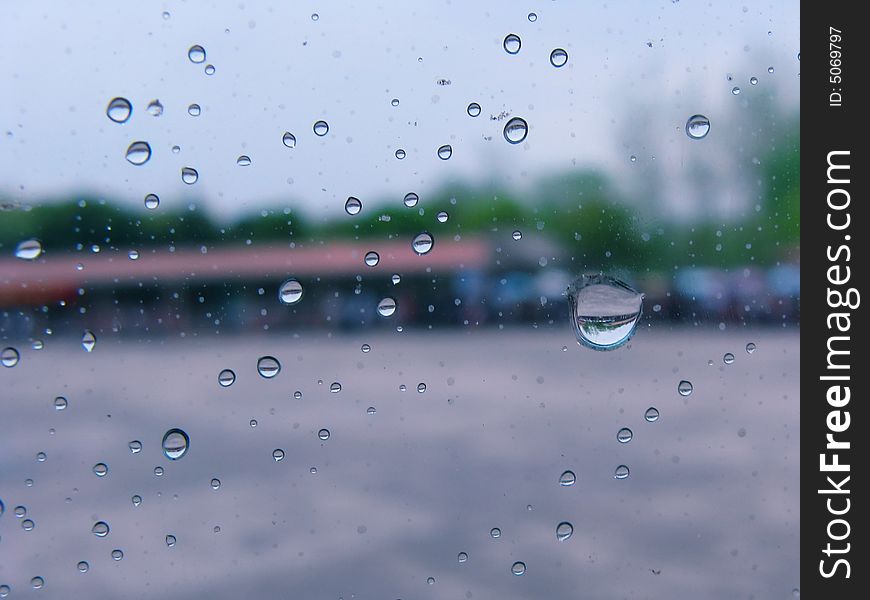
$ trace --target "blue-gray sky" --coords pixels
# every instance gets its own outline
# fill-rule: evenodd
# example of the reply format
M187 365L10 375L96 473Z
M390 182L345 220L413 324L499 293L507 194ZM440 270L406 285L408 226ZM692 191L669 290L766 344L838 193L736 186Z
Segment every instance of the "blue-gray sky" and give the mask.
M0 194L22 203L40 202L47 196L85 190L139 204L152 191L171 204L197 201L226 216L270 206L304 207L327 216L340 213L346 196L399 199L411 189L424 195L450 181L494 181L523 188L543 174L588 166L603 168L627 186L647 168L660 168L679 185L688 159L705 158L718 165L741 145L738 119L764 95L790 112L799 109L799 18L797 2L731 2L654 2L348 2L170 2L110 3L84 8L79 3L19 3L6 7L0 26ZM488 118L504 111L525 118L531 127L526 142L512 147L501 137L504 123ZM688 115L705 113L714 124L710 136L701 143L687 140L682 128ZM131 120L121 126L106 119L105 106L115 96L127 97L135 106ZM127 163L123 154L133 140L148 140L154 152L150 161L140 168ZM216 71L211 77L186 57L189 46L201 43ZM560 46L569 52L569 63L559 70L549 64L549 53ZM517 55L508 55L501 44L508 33L520 35L523 46ZM179 175L182 166L195 166L201 177L195 186L184 186ZM666 210L691 214L691 198L678 198ZM311 128L318 118L330 123L329 135L318 139ZM159 118L147 114L146 105L158 98L165 108ZM292 151L281 144L284 131L293 132L299 141ZM465 113L471 101L480 103L484 112L475 120ZM437 147L452 144L453 158L439 161ZM191 102L203 106L199 118L186 114ZM251 167L236 166L240 154L251 156ZM400 162L393 153L404 148L408 156Z

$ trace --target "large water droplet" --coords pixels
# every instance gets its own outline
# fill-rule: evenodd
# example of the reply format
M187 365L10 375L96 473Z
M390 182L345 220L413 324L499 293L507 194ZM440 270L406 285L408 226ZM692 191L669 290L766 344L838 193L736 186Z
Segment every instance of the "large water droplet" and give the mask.
M15 255L17 258L25 260L33 260L37 258L42 254L43 250L41 242L36 239L30 239L21 242L16 246Z
M611 277L600 275L583 275L572 283L568 290L572 324L578 343L595 350L612 350L625 344L632 337L642 313L643 295L622 282Z
M568 61L568 55L567 51L561 48L556 48L551 52L550 57L550 61L553 66L559 68L565 65Z
M235 373L229 369L225 369L220 372L218 378L219 385L222 387L228 387L232 385L235 381L236 377Z
M205 62L206 58L206 52L204 48L200 45L194 45L189 48L188 53L189 60L194 63L199 64Z
M631 441L633 437L633 433L631 429L625 427L620 429L617 433L617 441L620 443L627 443Z
M199 175L197 170L191 167L183 167L181 170L181 178L184 183L188 185L194 185L198 180Z
M264 356L259 358L257 364L257 372L264 378L269 379L275 377L280 372L281 368L280 362L275 358L271 356Z
M155 194L147 194L144 199L144 204L147 209L152 210L156 209L159 205L160 201L158 196Z
M379 262L380 258L378 253L374 251L370 251L365 254L364 261L367 266L372 267L376 266Z
M5 347L0 354L0 363L2 363L4 367L10 368L14 367L19 363L20 355L16 348L10 347Z
M442 160L448 160L452 155L452 146L447 144L439 147L437 151L438 157Z
M693 391L693 384L689 381L685 380L681 380L678 385L678 392L680 395L685 397L691 395Z
M94 333L89 330L84 330L81 340L81 344L86 352L92 352L95 346L96 342L96 337Z
M122 97L116 97L111 100L107 106L106 113L109 119L116 123L125 123L130 117L132 113L132 105L128 100Z
M556 532L557 540L561 541L565 541L570 538L573 534L573 527L571 523L567 522L562 522L557 525Z
M647 422L654 422L658 420L660 414L657 408L653 407L649 407L644 413L644 417Z
M291 148L295 148L297 141L295 135L294 135L288 131L283 134L282 138L282 142L286 147Z
M423 231L415 236L412 242L412 248L415 253L419 255L423 255L431 251L434 245L434 238L429 232Z
M391 297L385 297L378 303L377 310L378 314L383 317L390 317L395 313L397 306L396 300Z
M511 567L511 571L513 575L518 576L522 576L526 571L526 567L525 563L520 561L515 561Z
M136 141L130 144L126 152L126 160L132 164L139 166L144 164L151 158L151 147L146 141Z
M329 127L327 121L319 120L313 124L313 130L316 135L321 137L326 135L329 131Z
M526 139L528 131L528 126L526 121L519 117L513 117L506 124L503 131L504 138L511 144L516 144L520 143Z
M106 537L110 531L110 527L106 522L102 521L97 521L92 527L92 532L95 536L100 537Z
M297 304L302 298L304 290L302 284L295 278L289 278L282 283L279 289L279 300L282 304L289 305Z
M570 470L566 470L560 475L559 482L560 486L573 486L576 482L576 476L574 472Z
M467 114L472 117L478 117L481 113L481 107L477 102L473 102L468 105L467 110Z
M190 446L190 440L188 434L182 430L177 428L172 428L165 433L162 440L162 449L165 456L170 460L178 460L185 456Z
M519 36L515 34L509 34L504 38L503 45L506 52L513 55L517 54L520 50L521 46L521 40Z
M355 215L359 214L362 208L362 202L357 198L352 196L347 199L345 206L345 211L350 215Z
M685 131L689 138L694 139L702 139L709 133L711 125L709 119L703 115L697 114L690 117L686 122Z
M406 207L411 208L416 206L419 200L419 196L414 192L408 192L404 197L403 202Z
M619 465L614 472L614 478L620 480L628 478L630 473L628 466L624 465Z

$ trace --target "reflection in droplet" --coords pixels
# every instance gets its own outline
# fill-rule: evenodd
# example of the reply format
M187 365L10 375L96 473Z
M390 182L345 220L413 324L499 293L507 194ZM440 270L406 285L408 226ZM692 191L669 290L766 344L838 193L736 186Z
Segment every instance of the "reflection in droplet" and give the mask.
M158 196L155 194L147 194L144 199L144 204L147 209L152 210L156 209L159 205L160 201Z
M284 459L285 455L284 451L282 449L278 448L273 450L272 455L273 459L275 462L279 462Z
M711 125L709 119L703 115L697 114L690 117L686 122L685 131L689 138L697 140L705 137L709 133Z
M94 474L98 477L105 477L108 473L108 466L104 463L96 463L93 467Z
M182 429L173 428L166 432L162 441L162 447L164 455L171 460L179 460L188 452L190 441L188 435Z
M403 201L404 205L409 208L416 206L419 200L419 196L414 192L409 192L404 196Z
M136 250L130 250L128 253L128 258L131 260L138 260L140 255L138 251Z
M550 61L553 66L559 68L563 66L567 63L568 59L568 55L567 51L561 48L556 48L551 52L550 57Z
M326 135L329 131L329 127L327 121L319 120L313 124L313 130L316 135L321 137Z
M654 422L658 420L660 414L657 408L653 407L649 407L644 413L644 417L647 422Z
M525 562L517 561L512 564L511 570L512 574L516 576L521 576L525 573L526 569Z
M377 308L378 314L383 317L388 317L392 316L395 312L397 308L397 304L395 299L391 297L386 297L379 301Z
M21 242L16 246L15 255L18 258L24 260L33 260L37 258L42 254L43 250L41 242L36 239L29 239Z
M528 19L530 22L534 22L537 20L537 16L536 13L532 12L528 14Z
M574 472L570 470L566 470L560 475L559 482L560 486L573 486L576 482L576 476Z
M750 84L753 85L757 85L758 81L757 77L754 77L754 76L750 78Z
M177 541L175 536L171 534L169 534L165 536L165 542L168 547L173 547L175 546Z
M109 119L116 123L125 123L130 118L132 111L132 105L128 100L122 97L116 97L111 100L107 106L106 113Z
M159 466L155 466L153 470L154 475L157 477L161 477L164 475L164 471L163 467Z
M249 156L247 155L240 155L237 159L237 165L240 166L250 166L252 162Z
M522 142L526 139L528 132L528 125L526 121L519 117L512 117L506 124L503 130L504 137L510 144L517 144Z
M304 290L301 283L295 278L289 278L282 283L279 289L279 300L282 304L289 305L297 304L302 298Z
M151 145L144 141L135 141L129 145L126 154L127 161L134 165L139 166L144 164L151 158Z
M599 275L584 275L574 281L568 289L568 293L571 312L571 321L578 343L596 350L612 350L625 344L632 337L642 313L643 295L622 282L609 276Z
M468 558L468 554L465 552L461 552L457 555L457 559L459 563L463 563L467 562Z
M415 236L412 242L412 248L415 253L419 255L423 255L429 252L434 245L434 238L429 232L423 231Z
M64 410L68 407L68 402L66 398L61 396L59 396L54 399L54 404L55 410L60 411Z
M111 553L111 556L113 560L118 561L122 560L124 556L124 554L122 550L118 549L113 549Z
M84 348L86 352L92 352L95 346L96 342L96 337L94 333L89 330L85 330L82 335L81 342L82 347Z
M448 160L452 155L452 145L443 145L438 148L437 153L438 157L442 160Z
M142 499L141 496L137 495L132 495L131 500L134 506L137 507L142 503Z
M741 89L739 87L735 86L736 87L733 87L731 91L732 95L738 95L741 93Z
M324 428L319 430L318 435L319 439L324 441L329 439L330 435L330 431Z
M370 407L367 408L367 415L375 415L376 413L377 412L375 407L370 406Z
M614 472L614 478L620 480L628 478L630 473L628 466L624 465L619 465Z
M21 522L21 526L23 530L27 531L31 531L33 530L35 526L35 522L30 519L26 519Z
M188 185L194 185L198 180L199 175L197 170L191 167L183 167L181 171L181 178L184 183Z
M135 454L139 453L142 449L142 445L141 441L137 440L133 440L128 443L128 448L130 449L131 453Z
M400 148L395 151L395 155L398 160L403 160L406 156L406 152L405 150Z
M445 211L439 211L436 215L436 219L437 219L439 223L443 223L447 222L449 218L449 214Z
M44 578L40 576L36 576L31 579L30 583L33 589L40 589L44 587L45 583Z
M496 527L491 529L490 534L492 538L499 538L501 535L501 530Z
M565 541L570 538L573 534L573 527L571 523L566 521L558 523L556 530L556 534L557 540L561 541Z
M503 45L506 52L513 55L517 54L520 50L521 46L521 40L519 36L515 34L509 34L504 38Z
M221 486L221 481L217 478L212 478L210 484L211 488L214 490L218 490Z
M745 349L747 353L748 354L752 354L756 351L757 347L755 343L751 342L750 342L746 344Z
M271 356L263 356L257 360L257 370L260 376L267 379L273 378L280 372L281 368L280 362L275 358Z
M617 441L621 443L627 443L631 441L633 437L633 432L628 428L621 428L617 433Z
M399 99L395 98L394 97L391 101L391 106L395 107L399 106L400 102Z
M361 351L364 353L369 353L371 350L371 346L367 343L365 343L361 345Z
M693 391L693 384L689 381L685 380L681 380L678 385L678 392L680 395L685 397L691 395Z
M342 388L342 386L340 382L333 382L330 386L330 392L333 393L337 393L341 392Z
M229 369L225 369L220 372L218 378L219 385L222 387L228 387L232 385L235 381L236 377L235 373Z
M188 53L189 60L194 63L198 64L204 62L206 58L206 52L202 46L198 45L194 45L189 48Z
M477 102L473 102L468 105L467 110L467 114L472 117L478 117L481 113L481 107Z
M723 362L726 364L730 365L731 364L735 361L735 357L733 353L728 352L724 354L723 358Z
M283 134L282 139L282 143L288 148L295 148L297 141L295 135L294 135L288 131Z
M85 561L79 561L77 565L77 570L82 573L86 573L89 569L89 564Z
M5 367L10 368L14 367L19 363L20 355L16 348L10 347L5 347L0 354L0 363Z
M367 266L372 267L376 266L379 262L380 258L378 253L374 251L370 251L365 254L364 261Z
M201 113L201 106L195 103L193 103L188 106L188 112L190 116L196 117L200 115Z
M102 521L97 521L92 527L92 532L95 536L100 537L106 537L110 531L110 527L106 522Z
M205 74L210 76L214 74L215 73L215 69L214 65L210 64L209 63L204 69Z
M355 197L351 196L347 200L345 204L345 211L350 215L355 215L359 213L362 208L362 204L360 200Z

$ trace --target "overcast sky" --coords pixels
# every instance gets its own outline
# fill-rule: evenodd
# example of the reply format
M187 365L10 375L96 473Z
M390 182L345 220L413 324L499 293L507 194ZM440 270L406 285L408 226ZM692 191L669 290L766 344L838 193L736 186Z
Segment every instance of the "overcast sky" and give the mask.
M763 93L791 112L799 109L799 8L797 2L610 1L606 2L237 2L115 2L83 9L81 3L7 3L0 26L0 197L33 204L48 197L82 190L139 204L147 193L158 193L165 206L196 201L225 216L269 206L302 207L328 215L340 213L346 197L400 199L410 189L424 195L450 181L496 182L526 187L544 174L589 166L604 168L617 179L634 177L653 158L632 130L660 139L657 161L680 165L687 152L727 152L739 113ZM502 137L504 122L489 119L503 111L525 118L531 127L526 142L511 146ZM709 138L699 143L687 139L682 129L688 115L705 113L714 125ZM107 102L118 95L129 99L135 108L127 124L114 124L105 115ZM124 160L126 147L136 139L150 142L153 152L150 162L137 167ZM521 36L522 48L515 56L504 51L503 38L511 32ZM567 49L569 64L557 69L548 63L553 48ZM193 187L181 183L181 167L196 167L201 177ZM208 54L204 64L191 63L186 50L200 43ZM329 122L329 135L317 138L311 128L319 118ZM159 118L148 114L146 105L157 98L165 109ZM443 143L452 145L453 157L442 162L435 152ZM481 104L483 113L474 120L465 111L472 100ZM285 130L299 140L292 150L281 144ZM191 102L202 106L199 118L186 113ZM242 153L251 157L250 167L235 164ZM404 161L394 157L398 147L408 152ZM205 64L214 64L215 74L205 75Z

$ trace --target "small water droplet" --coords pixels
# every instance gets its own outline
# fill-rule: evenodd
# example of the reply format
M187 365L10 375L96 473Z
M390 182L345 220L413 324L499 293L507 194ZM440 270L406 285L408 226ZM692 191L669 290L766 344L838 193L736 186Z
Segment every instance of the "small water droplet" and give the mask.
M534 22L537 20L537 16L536 13L532 12L528 14L528 19L530 22Z
M155 99L150 101L146 109L151 116L158 117L162 115L164 108L162 104L159 99Z
M279 289L279 300L282 304L289 305L295 305L301 300L304 292L302 285L296 278L289 278L282 283Z
M294 135L288 131L283 134L282 139L282 143L288 148L295 148L297 141L295 135Z
M557 540L561 541L565 541L570 538L573 534L573 525L568 522L562 522L557 525L556 534Z
M512 234L512 239L516 241L518 241L522 239L523 235L521 231L519 230L515 230Z
M408 192L404 197L403 202L406 207L411 208L416 206L419 200L419 196L414 192Z
M159 205L160 201L158 196L155 194L147 194L144 199L144 204L147 209L152 210L156 209Z
M437 151L438 157L442 160L447 160L451 158L452 154L452 146L447 144L439 147Z
M401 281L401 276L398 274L393 274L391 277L391 282L394 286L395 285L399 284Z
M330 436L330 433L328 429L323 428L319 430L318 435L319 439L323 441L328 440Z
M391 101L391 105L394 107L395 107L399 106L400 102L399 99L395 98L394 97Z
M0 363L5 367L10 368L14 367L19 363L20 355L16 348L10 347L5 347L0 354Z
M564 66L568 61L568 55L567 51L561 48L556 48L551 52L550 57L550 61L553 66L559 68Z
M131 500L134 506L137 507L142 503L142 499L141 496L137 495L132 495Z
M96 337L94 333L89 330L84 330L81 340L81 344L85 351L89 353L93 351L96 343Z
M151 149L150 144L144 141L135 141L129 145L126 154L127 161L136 166L140 166L146 163L151 158Z
M653 407L649 407L644 413L644 417L647 422L654 422L658 420L660 414L657 408Z
M499 538L501 535L501 530L496 527L491 529L490 534L492 538Z
M747 353L748 354L752 354L756 351L757 347L755 343L751 342L749 342L748 344L747 342L745 349Z
M113 560L118 561L122 560L124 556L123 550L119 549L113 549L111 553L111 556Z
M142 445L141 441L137 440L133 440L128 443L128 447L133 454L137 454L137 453L141 452L143 446Z
M405 150L400 148L395 151L395 155L398 160L403 160L406 156L406 152Z
M110 120L116 123L125 123L130 117L132 113L132 105L126 98L120 97L116 97L111 100L107 106L106 113Z
M619 465L614 472L614 478L620 480L628 478L630 473L629 468L625 465Z
M430 576L430 577L427 578L427 584L430 585L434 585L435 581L436 581L435 578Z
M425 392L427 388L426 384L422 382L418 384L417 389L418 393L425 393Z
M98 477L105 477L108 473L108 466L104 463L96 463L93 467L94 474Z
M618 442L623 444L627 443L631 441L633 437L633 433L631 429L627 428L621 428L617 433L617 438Z
M206 52L204 48L200 45L194 45L189 48L188 53L189 60L195 64L199 64L205 62L206 58Z
M154 475L157 477L161 477L164 475L164 471L163 467L159 466L156 466L153 470Z
M515 561L511 567L511 571L513 575L518 576L522 576L526 571L526 567L525 563L520 561Z
M737 86L734 86L731 91L732 95L738 95L741 93L741 89Z
M45 583L44 579L40 576L36 576L31 579L30 583L33 589L40 589L44 587Z
M128 258L131 260L138 260L140 255L138 251L136 250L130 250L128 253Z
M245 155L240 155L237 159L237 165L240 166L250 166L252 162L249 156Z
M10 586L3 584L4 585L0 585L0 598L4 598L8 596L10 594L11 590Z
M574 281L568 289L569 302L571 310L571 321L578 343L596 350L613 350L625 344L633 335L642 313L643 295L617 279L600 275L584 275Z
M272 457L275 462L279 462L283 460L285 456L285 452L281 449L279 448L275 448L272 453Z
M173 547L177 544L177 540L175 536L171 534L167 534L165 537L165 542L168 547Z
M436 218L437 219L439 223L443 223L447 222L449 218L449 214L445 211L441 211L437 213Z
M463 563L467 562L468 558L468 554L465 552L461 552L457 555L457 559L459 563Z
M210 76L214 74L216 69L215 69L214 65L210 64L204 68L204 70L205 74Z
M89 564L85 561L79 561L77 565L77 570L82 573L86 573L89 569Z
M274 378L281 371L281 364L277 359L271 356L263 356L257 360L257 370L261 377L268 379Z
M35 526L35 522L30 519L26 519L21 522L21 526L23 530L27 531L31 531L33 530Z
M370 251L366 253L364 258L365 264L370 267L376 266L379 262L380 258L378 253L374 251Z
M636 163L637 161L637 157L634 155L632 155L630 156L630 160L632 163Z
M333 393L337 393L341 392L342 388L341 383L339 382L333 382L330 386L330 392Z
M228 387L232 385L235 381L236 377L235 373L229 369L225 369L220 372L218 378L219 385L222 387Z
M66 409L68 405L68 402L66 398L61 396L59 396L54 399L54 406L56 411L62 411Z
M168 459L173 461L178 460L184 457L189 449L190 441L188 434L182 430L177 428L172 428L165 433L162 440L162 449L164 454Z
M758 81L757 77L754 77L754 76L750 78L750 84L753 85L757 85Z
M21 242L16 246L15 255L18 258L24 260L33 260L37 258L42 254L43 250L41 242L36 239L29 239Z
M184 183L188 185L193 185L198 181L199 175L197 170L191 167L183 167L181 170L181 178Z
M388 317L392 316L395 312L397 308L397 304L395 299L391 297L386 297L380 300L377 306L377 311L380 316L384 317Z
M707 136L710 130L711 126L709 119L703 115L697 114L692 116L687 120L685 128L686 133L689 138L696 140L702 139Z
M468 105L467 110L467 114L472 117L478 117L481 113L481 107L477 102L473 102Z
M506 52L513 55L517 54L521 48L521 40L519 36L515 34L509 34L504 38L503 45Z
M188 106L188 111L189 115L195 117L200 116L201 112L201 106L195 103L193 103Z
M371 351L371 347L369 344L365 343L361 345L361 351L364 353L368 353Z
M327 122L322 120L317 120L313 126L313 130L316 135L321 137L326 135L329 131L329 127Z
M576 482L576 476L574 472L570 470L566 470L560 475L559 482L560 486L573 486Z
M522 142L526 139L528 132L528 126L526 121L519 117L513 117L506 124L503 131L504 138L511 144L518 144Z
M693 384L689 381L685 380L681 380L678 385L678 392L680 395L685 397L691 395L693 391Z
M731 364L735 361L735 357L733 353L728 352L724 354L723 358L723 362L726 364L730 365Z
M107 536L110 530L109 526L106 522L102 521L97 521L92 527L92 533L96 536L101 538Z
M221 486L221 481L217 478L212 478L210 484L212 489L214 490L218 490Z
M362 208L362 204L360 200L355 197L349 196L345 204L345 211L350 215L355 215L359 214Z
M415 253L419 255L424 255L431 251L434 245L434 238L429 232L423 231L415 236L412 242L412 248Z
M774 68L773 66L769 66L767 71L768 71L769 74L773 74L774 72Z

